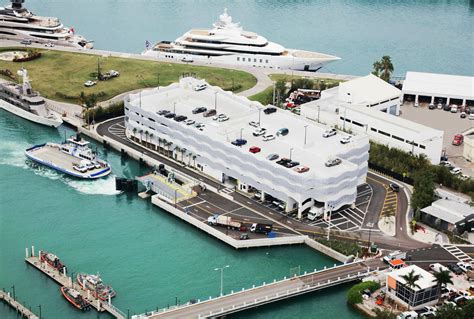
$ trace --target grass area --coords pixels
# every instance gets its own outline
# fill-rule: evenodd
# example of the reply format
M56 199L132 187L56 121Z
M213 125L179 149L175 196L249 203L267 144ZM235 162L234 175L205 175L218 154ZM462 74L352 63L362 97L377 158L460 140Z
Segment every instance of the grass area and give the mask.
M353 255L354 256L362 256L363 254L363 249L355 242L354 241L350 242L332 239L329 241L325 239L321 238L315 239L322 244L335 250L347 256Z
M249 97L249 99L253 101L257 101L264 105L271 103L271 98L273 95L273 87L271 86L256 94ZM268 100L269 98L270 96L270 101Z
M24 67L28 70L33 88L38 91L44 96L51 99L68 102L78 102L80 93L90 94L95 93L98 97L98 101L107 100L122 93L141 88L158 86L158 77L160 86L165 86L177 81L183 73L193 73L198 77L204 79L212 85L217 85L226 90L242 91L253 87L256 83L256 78L251 74L241 71L207 67L121 58L55 51L40 50L43 56L39 59L23 63ZM88 80L95 80L94 75L97 71L98 60L100 60L101 70L105 72L112 69L120 72L120 77L105 81L98 82L95 86L88 88L84 87L84 82ZM15 74L22 64L13 62L0 61L0 69L8 69Z

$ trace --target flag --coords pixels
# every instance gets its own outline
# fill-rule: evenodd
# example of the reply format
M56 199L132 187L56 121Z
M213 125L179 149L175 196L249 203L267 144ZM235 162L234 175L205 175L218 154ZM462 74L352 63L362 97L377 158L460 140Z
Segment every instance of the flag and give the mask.
M151 46L151 44L147 39L145 42L146 49L149 50Z

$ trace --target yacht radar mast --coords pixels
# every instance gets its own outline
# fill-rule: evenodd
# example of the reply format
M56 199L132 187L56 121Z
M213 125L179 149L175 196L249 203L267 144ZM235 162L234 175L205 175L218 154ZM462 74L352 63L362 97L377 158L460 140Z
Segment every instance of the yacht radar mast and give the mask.
M228 16L227 8L225 8L223 13L219 17L219 21L216 22L212 25L217 29L236 29L241 30L240 24L238 23L232 22L232 18L229 14Z
M31 85L29 81L28 73L26 69L22 68L16 73L23 78L22 91L22 93L28 96L32 96L33 95L33 91Z
M24 8L22 6L25 1L26 0L10 0L12 4L11 5L12 8L15 9L20 9Z

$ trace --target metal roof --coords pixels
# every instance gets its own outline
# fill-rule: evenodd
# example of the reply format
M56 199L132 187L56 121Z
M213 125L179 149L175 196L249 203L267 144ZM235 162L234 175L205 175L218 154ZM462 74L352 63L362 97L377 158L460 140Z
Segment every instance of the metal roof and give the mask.
M403 93L431 96L444 96L453 98L468 99L474 100L474 77L468 76L451 75L430 73L414 72L407 72L406 78L403 84Z
M375 104L396 98L399 98L402 93L399 89L372 74L348 81L340 83L338 95L339 100L345 101L349 103L356 104L371 105Z
M440 199L432 203L432 205L424 208L421 211L435 217L447 222L451 224L455 224L463 221L469 216L474 214L474 209L470 206L466 204L444 199Z
M400 269L393 271L387 274L393 278L400 283L404 284L407 282L401 277L413 271L415 275L420 275L420 279L415 282L420 287L413 288L409 288L416 291L421 290L432 287L436 285L435 277L432 274L416 265L409 265L411 266L404 267Z

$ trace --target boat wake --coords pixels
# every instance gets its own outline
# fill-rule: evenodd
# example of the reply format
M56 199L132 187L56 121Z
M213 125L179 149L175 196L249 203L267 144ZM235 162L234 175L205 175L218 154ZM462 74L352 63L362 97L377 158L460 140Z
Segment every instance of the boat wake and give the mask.
M81 193L91 195L95 194L100 195L116 195L121 192L115 190L115 176L111 174L106 178L95 180L80 180L71 178L46 167L42 166L30 161L25 158L24 151L29 145L25 143L5 141L0 144L0 165L7 165L29 170L39 176L48 178L52 180L59 180L70 187Z

